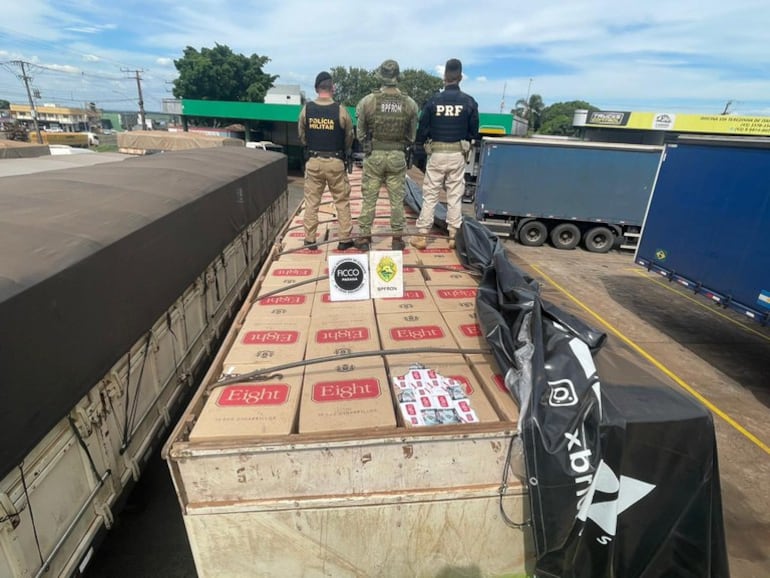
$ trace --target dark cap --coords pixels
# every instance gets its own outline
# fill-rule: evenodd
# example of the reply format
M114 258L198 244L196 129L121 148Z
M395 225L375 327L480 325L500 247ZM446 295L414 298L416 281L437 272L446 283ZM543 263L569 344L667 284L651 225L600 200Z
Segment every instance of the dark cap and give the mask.
M400 72L399 64L395 60L389 59L383 62L378 69L377 74L383 85L388 85L392 86L397 84Z
M321 71L316 77L314 87L316 89L318 89L319 85L323 82L327 80L332 80L332 77L329 72L325 71Z
M445 65L444 76L444 80L447 82L459 82L462 78L462 64L460 60L452 58L448 60Z

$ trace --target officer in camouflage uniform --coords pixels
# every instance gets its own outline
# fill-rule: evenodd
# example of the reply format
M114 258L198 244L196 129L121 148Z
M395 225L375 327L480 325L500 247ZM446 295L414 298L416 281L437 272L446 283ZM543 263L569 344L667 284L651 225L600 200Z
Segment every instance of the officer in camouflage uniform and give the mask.
M305 235L304 246L315 250L318 222L318 211L324 188L328 186L335 204L339 227L339 237L338 250L345 250L353 247L354 243L351 239L352 223L350 205L350 186L348 176L344 163L351 150L354 137L352 120L346 108L333 101L333 83L331 75L323 70L316 77L315 86L318 96L316 100L309 102L302 108L298 121L298 134L300 142L306 147L306 158L304 186L305 213L303 219Z
M395 60L386 60L379 66L378 75L382 85L380 89L364 97L358 104L356 108L358 138L363 142L366 153L363 165L362 186L362 209L358 220L360 237L356 242L356 248L368 252L371 242L371 230L375 212L375 207L381 185L385 184L388 191L391 210L390 220L393 237L392 250L402 250L406 247L402 238L405 227L404 202L407 164L406 159L406 149L413 145L416 135L418 107L415 101L398 89L399 65Z
M423 206L417 221L418 235L412 237L411 244L418 249L425 249L427 245L427 235L433 225L435 209L441 188L446 187L447 199L447 223L449 235L449 246L454 249L456 232L462 223L462 198L465 187L465 169L472 141L478 138L479 124L478 106L474 98L460 90L459 85L462 78L462 63L457 59L450 59L446 62L444 76L445 89L431 98L422 109L416 143L422 145L429 154L423 184Z

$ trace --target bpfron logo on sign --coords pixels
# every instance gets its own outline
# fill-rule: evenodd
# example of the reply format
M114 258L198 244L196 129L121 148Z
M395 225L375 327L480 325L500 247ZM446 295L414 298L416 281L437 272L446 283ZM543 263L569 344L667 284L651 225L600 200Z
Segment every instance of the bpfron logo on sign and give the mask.
M371 251L369 254L369 262L371 274L371 296L374 298L398 298L402 297L404 293L403 286L403 253L400 251Z
M332 301L343 301L362 300L370 298L368 257L365 253L361 255L329 255L329 273L330 297Z

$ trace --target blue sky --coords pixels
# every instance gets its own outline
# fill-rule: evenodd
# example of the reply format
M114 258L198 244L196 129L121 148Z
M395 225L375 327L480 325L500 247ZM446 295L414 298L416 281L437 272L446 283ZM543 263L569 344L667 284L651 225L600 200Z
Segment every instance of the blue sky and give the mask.
M132 0L25 0L4 5L0 29L0 98L21 103L28 101L14 60L32 61L32 86L41 92L40 102L79 107L92 100L104 109L137 109L137 87L131 71L141 70L145 109L158 112L163 98L171 98L171 82L177 76L173 63L188 45L197 49L223 44L244 55L257 54L271 59L265 71L278 76L277 84L299 84L309 97L313 95L312 82L318 71L335 66L354 66L374 69L385 58L395 58L403 68L415 68L438 74L447 58L460 58L464 65L463 89L476 97L483 112L508 111L529 92L541 95L545 104L580 99L602 109L705 114L717 114L726 109L739 115L770 115L770 63L767 41L770 24L770 4L766 0L626 1L587 0L523 2L480 0L475 2L392 0L386 3L345 0L316 1Z

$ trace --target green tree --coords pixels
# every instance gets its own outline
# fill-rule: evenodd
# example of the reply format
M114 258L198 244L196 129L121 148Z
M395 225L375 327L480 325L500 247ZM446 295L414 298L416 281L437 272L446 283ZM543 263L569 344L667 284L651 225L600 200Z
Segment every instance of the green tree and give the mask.
M542 97L538 94L531 94L528 99L520 99L516 101L515 108L512 112L516 115L527 120L529 125L529 132L537 132L542 124L542 113L545 107Z
M209 100L264 102L267 91L278 77L264 73L263 67L271 60L267 57L254 54L248 57L241 54L235 54L228 46L216 44L214 48L203 48L199 51L189 46L185 48L182 58L173 61L180 76L173 82L173 95L178 98Z
M538 131L542 134L573 136L577 134L579 129L573 126L573 119L575 110L584 109L591 111L599 110L600 109L584 101L570 101L557 103L544 108L541 115L541 123Z
M352 67L335 66L330 69L335 89L335 99L345 106L356 106L359 100L379 86L379 82L374 72L362 68Z
M6 110L10 108L10 102L6 100L2 99L0 99L0 110Z
M335 87L335 99L345 106L354 106L366 95L380 87L381 84L376 73L376 69L370 71L362 68L337 66L330 69ZM424 71L415 69L406 69L401 71L399 83L399 88L414 99L420 107L434 94L444 86L441 78L429 74Z
M399 84L399 88L414 99L420 108L436 93L440 91L444 85L443 80L439 77L431 75L422 70L411 69L407 69L401 72L401 78Z

